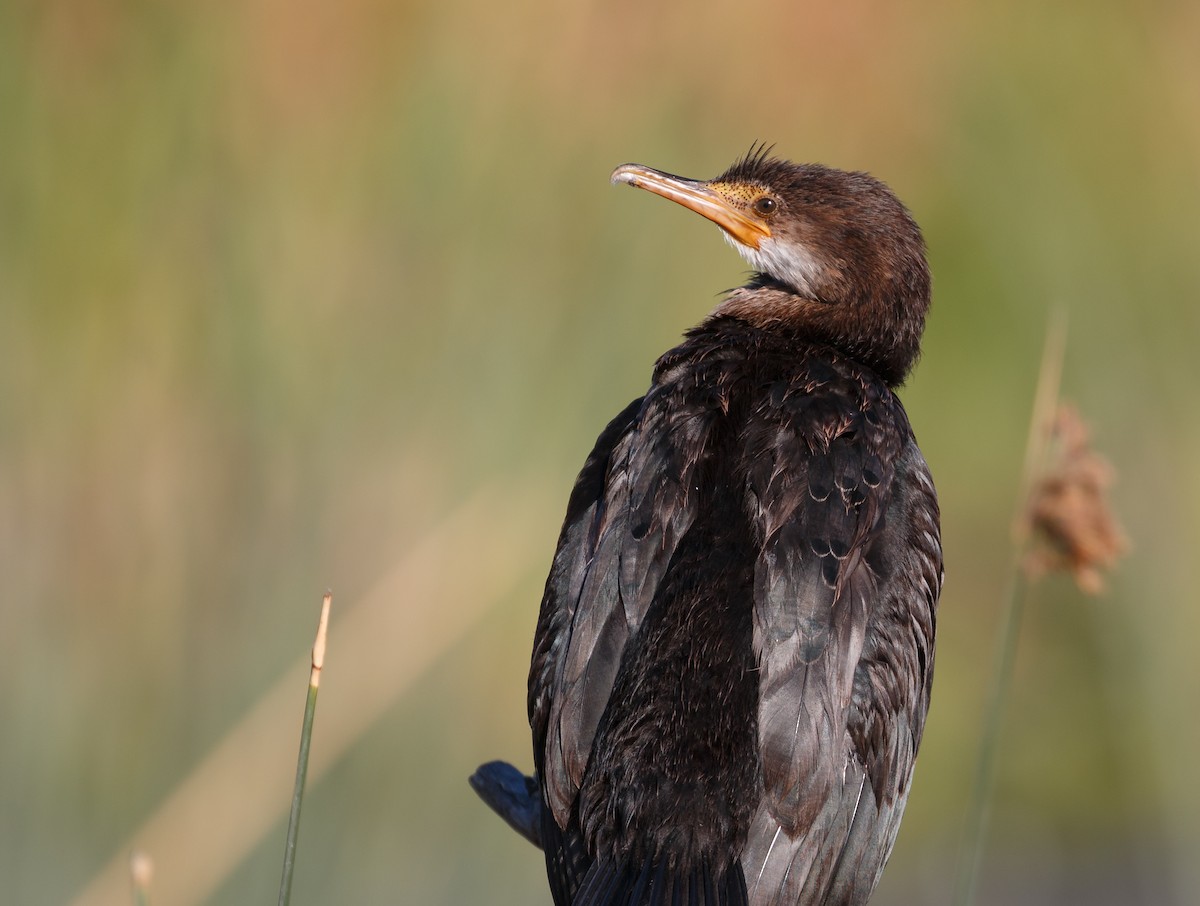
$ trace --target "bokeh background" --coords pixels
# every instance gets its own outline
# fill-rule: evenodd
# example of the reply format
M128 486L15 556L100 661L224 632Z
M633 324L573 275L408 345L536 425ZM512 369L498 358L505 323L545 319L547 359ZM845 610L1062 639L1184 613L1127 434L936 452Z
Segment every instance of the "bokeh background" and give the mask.
M1200 656L1200 251L1200 6L1190 2L819 3L545 2L4 0L0 15L0 899L12 904L128 902L119 866L136 845L157 857L152 902L264 903L275 897L308 648L322 591L335 590L333 624L293 903L548 904L540 856L472 799L465 776L492 756L530 766L523 688L539 592L572 478L602 424L645 386L652 361L743 275L712 225L650 196L608 186L610 168L629 159L695 176L713 176L760 138L786 156L873 171L900 192L926 230L937 287L922 362L903 395L942 494L947 568L934 703L906 821L876 903L947 903L1010 560L1010 527L1040 350L1052 306L1071 315L1064 381L1119 475L1114 498L1134 546L1100 598L1085 598L1064 578L1044 582L1026 614L1005 733L981 903L1192 903L1200 901ZM213 775L211 754L238 732L256 740ZM173 837L152 822L190 789ZM279 795L252 768L274 749Z

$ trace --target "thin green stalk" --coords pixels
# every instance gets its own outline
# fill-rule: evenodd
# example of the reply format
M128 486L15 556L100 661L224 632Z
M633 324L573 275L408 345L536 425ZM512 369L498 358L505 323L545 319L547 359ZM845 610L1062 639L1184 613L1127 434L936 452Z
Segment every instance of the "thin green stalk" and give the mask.
M973 903L990 815L1000 733L1010 691L1021 622L1029 585L1018 562L1012 570L1004 603L1006 617L996 656L996 662L984 717L980 751L969 802L963 844L957 869L953 902L957 906L969 906Z
M324 659L328 621L332 594L326 593L323 600L321 615L312 653L312 665L302 728L294 789L288 826L279 899L279 906L289 905L294 872L296 847L308 765L313 723L321 671Z
M956 874L953 901L954 906L973 906L990 814L1001 728L1011 686L1022 617L1030 587L1022 565L1031 534L1028 506L1032 489L1045 464L1049 431L1058 403L1066 336L1066 316L1062 309L1052 311L1040 365L1013 526L1014 555L1003 603L1005 615L984 716L979 753Z

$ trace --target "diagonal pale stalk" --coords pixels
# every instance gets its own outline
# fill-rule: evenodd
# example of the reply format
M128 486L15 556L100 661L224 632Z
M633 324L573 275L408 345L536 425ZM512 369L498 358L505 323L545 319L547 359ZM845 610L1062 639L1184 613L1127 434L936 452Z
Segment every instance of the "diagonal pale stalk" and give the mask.
M1004 624L998 645L981 735L980 747L957 868L952 903L956 906L973 906L989 818L1000 732L1011 686L1021 620L1030 588L1022 563L1031 534L1027 507L1032 487L1046 460L1050 425L1057 409L1066 336L1066 315L1060 308L1052 312L1043 350L1026 448L1013 528L1013 559L1004 599Z
M332 596L328 591L324 597L316 637L313 645L309 686L303 720L295 782L285 846L284 862L279 897L279 906L289 905L295 864L295 856L302 804L307 773L314 716L321 672L323 665L326 647L327 629Z

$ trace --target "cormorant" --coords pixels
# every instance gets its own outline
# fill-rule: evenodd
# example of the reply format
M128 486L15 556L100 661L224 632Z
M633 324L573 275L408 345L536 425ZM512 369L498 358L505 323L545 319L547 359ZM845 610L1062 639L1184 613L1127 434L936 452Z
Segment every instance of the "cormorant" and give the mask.
M906 208L883 183L866 174L776 159L758 148L713 180L695 182L635 164L618 166L611 179L669 198L715 222L755 272L657 362L649 388L602 431L573 488L538 618L527 695L537 774L531 779L500 763L482 767L472 784L525 835L543 847L556 906L616 904L862 904L876 887L900 823L929 702L943 561L935 487L895 390L915 362L931 294L922 233Z

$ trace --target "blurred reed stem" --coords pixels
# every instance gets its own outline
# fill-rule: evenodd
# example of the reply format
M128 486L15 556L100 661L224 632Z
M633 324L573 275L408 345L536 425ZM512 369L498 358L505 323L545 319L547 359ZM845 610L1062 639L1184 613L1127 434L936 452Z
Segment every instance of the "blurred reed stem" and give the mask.
M1032 488L1046 461L1050 426L1058 406L1066 336L1066 315L1062 309L1055 309L1051 314L1043 350L1013 524L1013 558L1002 606L1004 611L1003 625L996 652L991 684L984 713L980 746L956 873L953 906L973 906L990 815L1001 729L1011 687L1022 618L1031 587L1023 566L1031 535L1029 505Z

